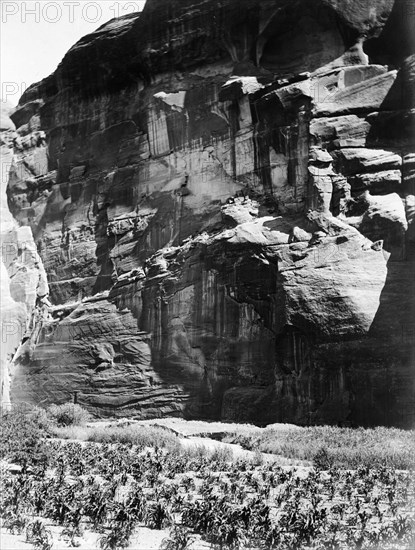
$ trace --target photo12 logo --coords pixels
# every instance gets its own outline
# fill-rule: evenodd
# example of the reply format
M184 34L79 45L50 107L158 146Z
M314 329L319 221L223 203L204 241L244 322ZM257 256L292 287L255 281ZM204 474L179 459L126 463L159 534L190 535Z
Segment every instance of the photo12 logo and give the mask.
M19 17L22 23L29 21L39 23L43 21L50 23L57 23L63 20L70 23L73 23L81 19L89 23L95 23L107 21L110 19L120 17L132 13L138 13L144 8L145 0L135 2L129 1L73 1L19 1L5 0L0 3L1 15L1 22L6 23L15 17Z
M1 82L1 102L6 103L10 102L13 98L20 97L24 94L28 87L27 83L23 82L20 83L16 82Z
M26 323L16 319L4 319L1 324L1 343L6 344L11 341L21 340L26 330Z

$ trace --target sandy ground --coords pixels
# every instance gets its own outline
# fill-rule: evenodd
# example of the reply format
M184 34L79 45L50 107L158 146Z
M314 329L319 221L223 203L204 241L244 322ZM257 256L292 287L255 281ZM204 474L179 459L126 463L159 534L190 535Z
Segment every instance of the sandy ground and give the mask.
M9 534L4 528L0 528L0 544L1 550L33 550L33 545L25 542L25 534L19 535L15 535ZM53 548L55 549L55 544Z
M144 528L138 528L132 539L129 550L159 550L161 544L164 538L168 537L168 530L159 531L152 530ZM14 535L10 534L2 527L0 534L0 544L1 550L33 550L34 546L25 540L25 534L19 535ZM101 535L88 531L86 531L82 537L75 539L80 545L76 547L80 550L99 550L99 539ZM53 545L52 550L66 550L71 547L69 543L62 538L61 533L62 529L51 524L45 523L46 527L51 531L53 538Z
M143 527L139 527L136 531L127 550L159 550L163 540L168 537L168 530L153 530ZM26 542L25 534L19 535L15 535L8 533L5 528L0 528L0 546L1 550L33 550L34 546L30 543ZM78 546L75 547L80 550L99 550L99 539L101 535L88 531L86 531L82 537L76 539ZM65 541L61 535L61 528L45 522L45 526L52 532L53 542L52 550L67 550L74 547L70 546L69 542ZM190 547L189 550L207 550L211 549L211 545L203 541L198 537Z

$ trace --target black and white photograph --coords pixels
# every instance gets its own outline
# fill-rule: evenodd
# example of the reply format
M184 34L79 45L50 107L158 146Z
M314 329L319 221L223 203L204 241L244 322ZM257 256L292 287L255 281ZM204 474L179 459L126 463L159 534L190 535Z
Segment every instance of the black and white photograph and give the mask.
M0 270L0 550L415 550L415 0L0 0Z

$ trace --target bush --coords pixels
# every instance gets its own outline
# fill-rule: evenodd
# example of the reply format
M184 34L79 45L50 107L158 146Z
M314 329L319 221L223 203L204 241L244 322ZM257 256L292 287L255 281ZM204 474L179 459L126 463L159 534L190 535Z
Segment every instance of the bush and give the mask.
M328 470L333 467L334 461L330 455L325 447L321 447L315 454L313 458L313 466L318 470Z
M52 421L59 426L81 426L91 419L90 414L78 404L70 403L66 403L61 405L51 405L47 410L47 414Z
M36 464L46 459L45 448L43 439L51 432L51 423L45 410L35 406L27 405L16 405L9 411L2 411L2 418L0 436L0 458L21 464L25 466L29 464Z

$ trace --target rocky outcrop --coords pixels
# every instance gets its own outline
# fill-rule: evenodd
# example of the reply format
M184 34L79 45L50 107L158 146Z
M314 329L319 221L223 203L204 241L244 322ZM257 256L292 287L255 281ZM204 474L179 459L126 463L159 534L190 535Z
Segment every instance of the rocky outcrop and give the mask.
M411 425L414 419L412 374L413 342L410 329L414 310L413 276L413 104L410 93L413 76L412 44L384 39L393 32L406 36L407 19L395 14L409 5L400 1L270 0L225 1L179 0L148 0L144 12L112 21L75 44L54 74L27 90L12 117L18 133L14 140L15 158L7 185L9 208L19 226L32 231L48 280L49 300L35 302L36 319L13 360L12 398L17 401L62 402L74 398L97 414L148 416L174 415L260 422L334 423ZM16 277L17 294L24 294L20 277ZM38 299L47 296L46 290L37 290Z
M1 249L0 256L1 312L0 316L1 328L0 387L2 407L10 407L10 366L16 351L26 335L34 330L35 320L47 301L48 290L47 277L37 250L30 227L25 226L19 227L8 209L6 189L9 181L10 174L14 169L16 160L13 151L13 143L18 137L15 126L9 116L12 109L6 102L2 102L0 135L1 145L0 157L1 165L0 210L0 243Z

